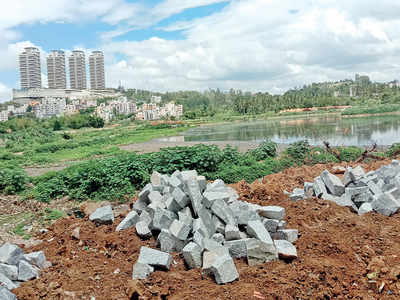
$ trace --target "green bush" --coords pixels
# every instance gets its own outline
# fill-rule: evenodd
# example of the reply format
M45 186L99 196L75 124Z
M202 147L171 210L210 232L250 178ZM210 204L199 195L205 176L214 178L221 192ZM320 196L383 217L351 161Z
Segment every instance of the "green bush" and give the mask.
M340 157L342 160L348 162L357 160L361 156L364 151L362 148L359 148L354 146L350 146L348 147L338 147L337 150L339 151Z
M324 149L320 147L314 147L307 155L305 161L306 159L307 163L312 165L317 164L323 164L331 162L338 162L338 159L332 154L328 152Z
M240 163L243 158L243 156L239 151L238 149L231 146L232 145L227 145L222 151L222 158L223 162L228 163Z
M303 141L296 142L290 145L286 150L286 154L294 160L297 164L303 164L306 157L310 152L311 151L311 147L308 141L306 140L305 140Z
M267 141L262 142L257 148L249 151L249 154L253 156L257 161L263 160L269 157L276 157L277 151L277 147L276 143L269 140L265 140Z
M390 148L385 152L387 153L385 153L387 157L392 157L398 154L400 154L400 143L395 143L393 144L392 144Z
M24 190L28 181L28 177L23 169L18 167L8 167L4 168L0 168L0 192L6 194L14 194L20 192Z

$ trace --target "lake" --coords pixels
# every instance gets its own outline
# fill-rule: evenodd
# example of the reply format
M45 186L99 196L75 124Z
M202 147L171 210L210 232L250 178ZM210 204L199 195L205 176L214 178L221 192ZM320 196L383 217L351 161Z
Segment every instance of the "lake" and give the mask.
M379 145L390 145L396 142L400 142L400 115L369 116L365 117L343 117L339 115L326 115L326 116L294 118L283 118L260 121L242 122L237 122L226 124L209 125L191 129L183 134L183 140L192 142L201 141L252 141L259 142L269 138L274 142L286 144L306 139L313 145L321 145L324 141L328 141L332 145L357 145L364 146L373 144L375 142Z

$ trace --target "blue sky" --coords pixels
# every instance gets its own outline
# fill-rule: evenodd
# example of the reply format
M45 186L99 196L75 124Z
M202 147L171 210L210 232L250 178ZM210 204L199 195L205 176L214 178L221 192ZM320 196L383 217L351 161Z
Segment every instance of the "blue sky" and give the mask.
M106 58L106 81L108 87L116 87L120 79L125 87L148 89L160 91L191 89L196 90L237 88L253 91L268 91L272 93L281 93L290 88L317 81L335 80L353 77L355 72L369 74L373 80L388 81L399 77L400 61L400 44L399 19L400 5L398 1L381 0L379 5L360 0L295 0L148 0L144 1L120 0L12 0L0 14L0 101L9 100L11 89L20 87L17 65L18 54L27 46L38 46L42 52L42 79L46 85L45 57L50 50L62 49L68 52L75 49L81 49L89 52L95 49L103 50Z

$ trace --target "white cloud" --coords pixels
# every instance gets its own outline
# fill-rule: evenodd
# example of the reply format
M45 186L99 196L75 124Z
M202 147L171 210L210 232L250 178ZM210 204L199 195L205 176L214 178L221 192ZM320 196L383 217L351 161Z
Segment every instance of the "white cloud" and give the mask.
M11 98L12 93L11 89L7 87L7 86L0 82L0 103L3 102L9 101Z

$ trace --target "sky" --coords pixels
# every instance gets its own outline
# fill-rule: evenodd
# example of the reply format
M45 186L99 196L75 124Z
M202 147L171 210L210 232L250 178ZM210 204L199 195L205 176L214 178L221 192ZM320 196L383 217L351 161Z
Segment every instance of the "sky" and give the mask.
M43 85L47 84L45 59L50 50L59 49L69 52L76 49L88 51L101 50L105 53L106 87L118 87L120 80L124 87L157 91L202 90L218 88L225 91L231 88L257 92L282 93L288 89L310 83L353 78L355 73L367 74L375 81L389 81L400 77L400 1L386 0L374 1L354 0L147 0L7 0L7 8L0 10L0 101L10 100L12 88L19 88L18 55L26 46L35 46L41 49Z

